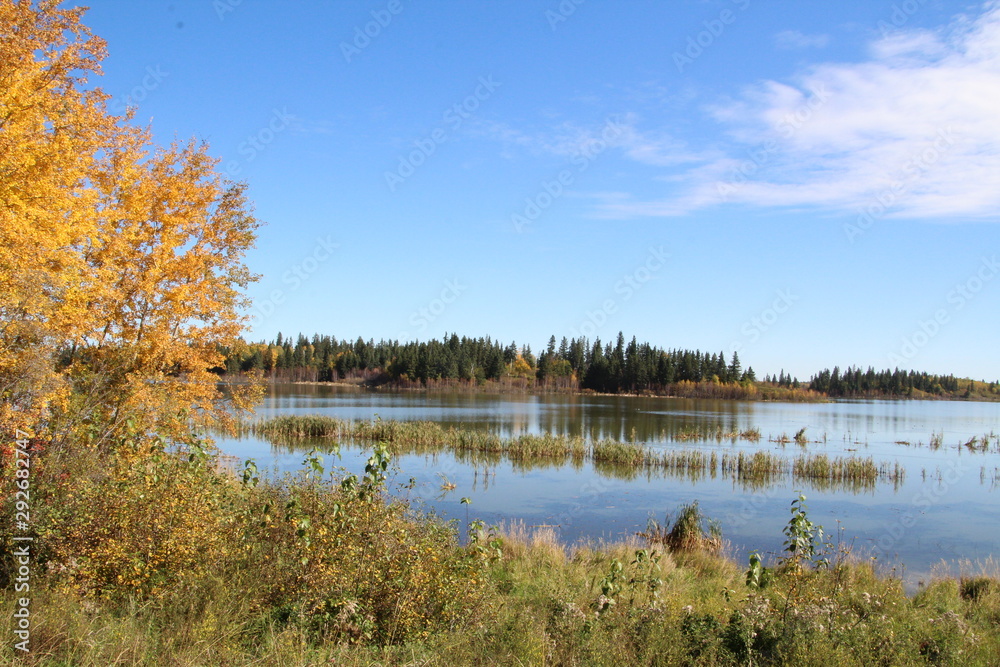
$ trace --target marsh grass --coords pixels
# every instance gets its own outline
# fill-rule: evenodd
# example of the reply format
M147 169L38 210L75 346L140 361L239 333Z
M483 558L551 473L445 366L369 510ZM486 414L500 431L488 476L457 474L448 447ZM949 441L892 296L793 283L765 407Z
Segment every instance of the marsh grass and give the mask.
M930 439L929 444L930 449L935 450L941 449L943 442L944 435L942 431L941 433L936 433L931 435Z
M780 436L774 437L769 437L769 441L779 444L784 445L791 443L792 439L786 433L782 433Z
M538 435L528 434L506 437L480 430L445 427L433 422L360 421L355 422L320 416L283 416L242 425L241 433L262 436L273 442L294 448L299 445L312 446L324 440L352 442L360 446L373 441L385 441L395 454L450 452L460 461L474 465L495 465L507 460L516 470L527 470L543 466L571 465L578 468L589 463L602 475L623 479L635 479L641 474L653 474L696 481L708 478L726 477L747 489L760 489L784 480L802 481L818 489L871 490L879 481L899 486L905 476L905 469L897 463L877 463L870 457L853 456L830 458L823 454L801 454L793 460L768 451L709 451L702 449L654 449L640 443L604 439L590 442L582 438L550 434ZM715 432L720 439L759 441L759 429ZM804 440L804 428L794 438L782 437L789 442ZM706 432L698 432L691 438L706 439Z
M701 513L697 500L689 504L681 506L669 529L665 528L670 522L669 514L663 525L651 517L648 522L647 530L637 534L651 545L659 545L673 552L688 552L701 551L717 555L722 552L723 543L721 530L718 524L711 521Z
M969 451L981 453L987 453L991 451L995 451L1000 452L1000 437L991 432L980 436L974 436L964 443L959 445L959 449L963 447Z
M1000 483L1000 467L994 467L991 471L985 466L981 466L980 479L981 483L984 484L988 481L994 486Z
M499 436L479 430L446 428L434 422L422 421L410 421L402 422L390 420L354 421L321 415L281 415L264 420L244 421L236 426L237 436L255 435L274 442L285 443L307 438L323 438L366 441L381 440L389 442L404 441L408 444L429 444L435 442L454 442L457 432L472 448L483 450L493 447L499 450L502 444ZM664 439L682 442L693 441L735 442L741 440L755 442L761 440L760 428L733 429L726 430L719 426L714 428L685 427L678 431L662 430L659 435ZM578 438L551 435L539 436L524 435L516 437L543 438L548 448L542 448L541 453L545 455L558 454L568 447L564 441ZM634 428L626 444L638 444Z
M976 453L1000 453L1000 436L992 431L979 436L973 436L964 442L959 442L955 447L960 451L966 451ZM932 433L929 442L926 446L933 450L940 450L944 445L944 432ZM896 441L895 444L908 446L912 443L908 441ZM925 446L923 442L919 441L915 446L920 447Z
M720 425L713 429L686 428L671 434L666 434L669 439L680 441L709 441L713 440L717 442L729 441L734 442L739 440L756 441L760 440L760 432L759 428L725 430Z

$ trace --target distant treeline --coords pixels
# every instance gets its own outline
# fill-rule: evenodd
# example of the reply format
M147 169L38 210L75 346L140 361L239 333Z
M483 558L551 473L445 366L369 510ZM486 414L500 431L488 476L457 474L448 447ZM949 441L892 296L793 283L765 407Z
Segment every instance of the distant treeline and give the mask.
M889 397L922 396L998 398L997 383L984 384L945 376L899 370L863 371L859 368L824 370L805 383L783 372L759 381L752 367L743 369L738 354L710 353L697 350L665 349L625 338L620 331L614 343L582 338L550 338L546 349L536 356L529 345L505 344L487 337L472 338L446 334L441 340L414 342L350 340L318 335L287 338L279 334L273 342L248 343L222 350L226 364L216 370L222 375L258 370L276 381L320 381L352 380L374 385L389 384L401 387L472 386L491 383L499 388L530 390L590 390L607 393L649 393L726 398L770 398L784 400L816 400L823 397Z
M591 343L585 338L563 339L558 345L554 336L550 338L547 348L536 356L529 345L506 344L486 338L460 337L453 334L442 339L419 342L340 340L334 337L314 335L311 339L301 335L294 341L279 334L275 340L224 349L225 367L217 370L231 373L259 370L271 378L298 381L329 381L359 377L374 382L426 383L444 380L475 381L479 382L521 378L532 386L616 392L658 391L678 382L729 384L752 383L756 380L753 368L743 369L735 352L728 361L722 353L709 353L696 350L666 350L633 340L627 343L620 332L615 343L604 344L598 339Z
M997 396L997 382L985 383L959 379L950 374L945 376L897 369L876 371L870 367L864 372L860 367L847 367L842 373L837 366L833 370L825 369L810 379L809 388L833 397L917 396L924 394L936 396L963 397L967 398Z

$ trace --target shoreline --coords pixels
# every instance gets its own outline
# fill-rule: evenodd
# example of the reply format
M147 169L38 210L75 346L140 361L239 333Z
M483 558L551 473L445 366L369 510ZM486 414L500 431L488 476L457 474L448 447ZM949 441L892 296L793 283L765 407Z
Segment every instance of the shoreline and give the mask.
M269 378L264 380L266 385L286 385L319 386L355 389L361 392L372 392L457 393L545 395L558 395L639 398L652 398L729 401L755 403L819 403L881 401L892 402L915 401L945 401L995 403L1000 402L1000 398L949 396L938 396L927 394L920 396L859 396L808 398L798 399L763 396L758 398L733 398L714 396L685 395L670 393L664 394L648 392L603 392L587 389L557 388L525 388L497 386L488 384L473 385L469 383L434 386L401 386L385 383L376 385L368 384L362 379L329 381L287 380ZM240 381L232 382L222 376L219 382L223 384L244 384Z

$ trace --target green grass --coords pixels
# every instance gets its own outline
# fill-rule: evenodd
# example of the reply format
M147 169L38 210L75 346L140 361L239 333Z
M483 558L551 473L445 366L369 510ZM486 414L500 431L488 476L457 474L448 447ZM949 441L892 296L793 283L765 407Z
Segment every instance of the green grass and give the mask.
M622 543L561 544L553 529L512 524L502 527L502 555L481 573L486 589L471 620L402 642L378 643L354 638L344 608L326 622L345 625L342 633L325 637L310 631L279 608L248 608L245 592L260 589L265 571L252 566L184 582L152 600L107 603L41 587L33 596L32 653L27 657L5 653L6 664L103 666L108 665L341 665L345 666L600 665L801 666L934 665L993 666L1000 651L1000 581L995 570L957 578L937 577L909 599L898 579L879 574L874 564L837 553L828 569L774 570L767 584L756 589L747 585L744 566L720 554L695 504L680 508L672 525ZM10 637L14 599L4 598L0 631Z

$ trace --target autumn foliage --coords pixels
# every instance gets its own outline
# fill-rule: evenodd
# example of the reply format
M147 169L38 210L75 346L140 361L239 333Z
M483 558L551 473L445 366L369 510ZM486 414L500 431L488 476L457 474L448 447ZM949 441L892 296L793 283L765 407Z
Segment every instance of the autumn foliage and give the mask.
M89 595L151 595L169 585L180 571L196 572L219 558L218 540L232 519L223 516L229 482L181 457L208 447L195 436L207 426L222 426L259 393L259 384L250 381L224 398L210 369L220 362L219 347L240 338L244 289L254 278L242 261L258 227L241 185L223 181L205 144L194 142L155 147L149 131L107 111L108 96L89 80L99 73L106 46L81 23L82 9L60 9L56 2L0 1L0 424L5 510L14 502L13 475L7 475L16 438L31 438L29 499L37 560L74 581L74 590ZM11 526L3 524L0 531L7 545Z
M253 245L257 225L240 184L224 182L205 146L192 142L156 148L148 130L132 125L130 117L113 116L106 108L108 96L90 83L105 55L105 44L80 23L82 9L59 9L56 2L29 3L0 0L0 398L0 427L10 435L18 427L59 445L77 439L102 447L120 435L127 420L167 438L181 438L194 426L225 418L210 368L219 362L217 347L235 340L241 331L242 291L254 277L243 264L243 254Z

